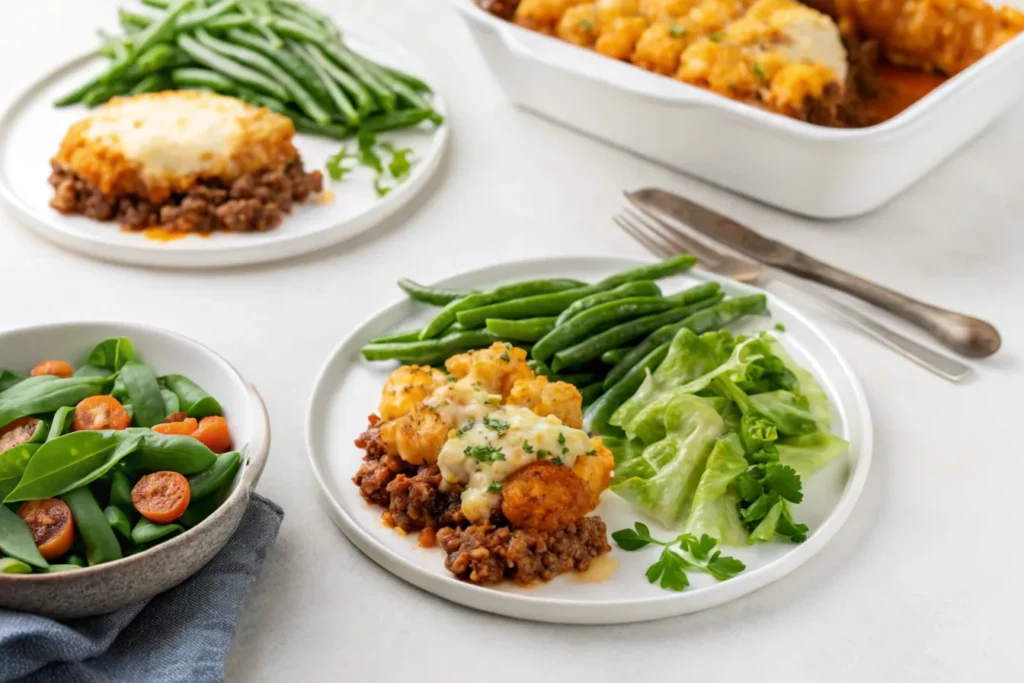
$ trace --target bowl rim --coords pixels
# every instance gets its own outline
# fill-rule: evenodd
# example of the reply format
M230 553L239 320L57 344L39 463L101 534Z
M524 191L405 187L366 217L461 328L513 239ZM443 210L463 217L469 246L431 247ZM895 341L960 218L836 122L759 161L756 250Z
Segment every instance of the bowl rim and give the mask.
M45 584L60 584L98 575L103 572L132 566L164 553L168 553L198 537L198 530L211 528L226 516L228 508L242 498L249 498L262 475L270 450L271 436L269 415L262 397L254 385L243 377L239 371L223 356L206 345L180 333L154 326L117 320L100 320L84 319L29 325L0 329L0 344L9 336L17 333L56 331L87 325L102 325L131 330L139 330L171 338L180 344L191 345L220 363L232 379L236 381L246 390L249 410L255 417L256 426L248 441L247 461L236 486L228 497L212 514L198 524L165 542L133 555L109 562L72 571L50 573L0 574L0 583Z

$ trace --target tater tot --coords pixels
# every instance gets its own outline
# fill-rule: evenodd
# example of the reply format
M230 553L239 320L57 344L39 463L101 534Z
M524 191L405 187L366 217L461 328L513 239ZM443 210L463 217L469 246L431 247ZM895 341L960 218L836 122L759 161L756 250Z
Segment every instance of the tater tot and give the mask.
M513 21L521 26L550 34L566 11L574 5L580 4L585 0L521 0L516 10Z
M700 0L640 0L639 12L649 20L654 21L661 21L685 16Z
M516 381L520 379L528 379L535 376L526 361L526 350L514 347L508 347L496 341L491 347L450 357L445 363L447 371L458 379L469 377L478 382L486 391L507 397Z
M532 378L519 379L514 385L508 396L507 404L526 407L535 414L542 417L553 415L566 425L575 428L582 428L582 396L574 385L564 382L550 382L547 377L539 376Z
M615 464L614 456L604 444L600 437L592 437L591 441L594 445L595 455L587 455L578 457L572 466L572 471L586 483L591 499L591 509L597 506L601 495L610 485Z
M635 16L631 17L621 17L613 20L609 26L602 25L601 34L595 45L596 52L615 59L626 60L630 58L639 39L647 27L647 21L642 17Z
M379 406L379 414L384 421L395 419L409 412L419 403L447 381L443 372L427 366L401 366L392 373L385 384Z
M561 39L579 46L588 47L592 46L596 40L599 32L599 25L596 4L586 3L572 7L566 11L557 25L556 34Z
M642 35L636 45L631 61L638 67L664 75L672 75L677 71L681 54L686 45L686 28L678 23L659 22L650 26Z
M569 468L546 461L536 461L517 471L506 480L501 490L501 511L514 527L550 531L555 531L585 516L592 508L592 499L586 483Z

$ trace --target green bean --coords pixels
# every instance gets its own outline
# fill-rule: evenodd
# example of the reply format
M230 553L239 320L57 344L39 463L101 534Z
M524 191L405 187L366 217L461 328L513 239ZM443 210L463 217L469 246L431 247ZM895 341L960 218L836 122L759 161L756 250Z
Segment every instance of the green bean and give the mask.
M622 348L612 349L603 353L600 358L602 362L609 365L613 365L620 361L631 349L630 347L620 347Z
M439 338L413 342L404 342L381 344L368 344L362 348L362 355L368 361L397 360L424 365L436 364L459 352L486 347L496 341L500 341L498 336L483 330L474 330L453 333Z
M360 124L362 117L329 73L307 49L305 44L290 41L289 46L304 59L314 73L314 77L328 93L333 103L342 116L349 125L356 126Z
M557 325L562 325L572 318L585 310L601 304L620 299L635 297L661 297L661 289L652 281L642 281L628 282L612 289L595 293L577 300L567 307L557 318Z
M184 531L184 527L179 524L174 523L166 524L157 524L144 517L141 517L131 532L131 540L138 545L142 545L154 542L168 537Z
M18 559L6 557L0 559L0 574L28 574L32 572L32 567Z
M168 7L168 11L133 37L132 41L133 55L140 55L157 44L165 42L173 36L175 31L175 26L179 18L192 4L192 0L179 0ZM132 56L126 61L131 62ZM119 60L118 64L125 63Z
M326 45L313 41L309 41L320 46L323 51L338 65L349 72L369 90L381 105L385 112L390 112L394 110L396 105L396 96L367 69L358 57L340 42L331 43Z
M295 12L306 16L321 26L329 33L331 37L337 40L341 40L341 34L332 20L329 16L304 3L296 2L291 2L287 0L272 0L276 9L280 9L283 7L289 8Z
M72 425L75 406L63 406L54 413L46 439L46 441L50 441L59 437L66 433Z
M191 11L183 14L176 23L176 29L183 31L202 26L206 26L214 19L224 16L238 5L238 0L223 0L204 8Z
M679 254L661 262L628 270L605 279L597 283L605 289L610 289L631 281L644 280L655 280L683 273L691 269L696 263L696 258L688 254Z
M325 34L319 31L315 31L297 22L281 17L275 17L268 20L267 24L274 30L287 37L296 39L315 44L324 44L332 42Z
M203 29L197 29L195 34L200 44L221 55L252 67L272 78L275 83L283 87L303 112L319 124L325 125L331 122L330 114L320 106L309 92L283 69L271 60L254 50L227 42L214 37Z
M430 86L422 80L412 75L395 68L391 67L375 62L371 62L379 69L384 71L393 78L403 82L407 85L415 90L429 94L433 92ZM370 61L365 58L364 61Z
M34 540L32 533L26 523L13 511L5 505L0 505L0 552L38 568L45 568L48 563L39 552Z
M131 521L127 514L119 507L115 505L110 505L104 509L104 514L110 527L120 535L125 540L132 541L132 526Z
M553 374L549 376L552 381L559 381L568 383L578 387L588 386L596 381L602 381L603 375L596 373L592 373L582 372L584 373L562 374Z
M406 278L398 280L398 286L414 300L436 306L443 306L448 304L455 300L466 296L473 292L461 290L450 290L441 288L425 286Z
M119 8L118 11L118 17L119 25L129 34L138 32L153 23L154 19L152 16Z
M237 13L229 13L206 22L204 26L207 30L216 33L229 31L233 29L241 29L250 28L254 25L252 19L241 14Z
M584 427L589 432L601 434L608 428L608 421L616 410L639 389L648 371L652 371L658 367L668 354L670 342L664 342L650 351L597 399L588 406L584 414Z
M541 317L515 320L486 319L486 328L501 338L510 341L520 341L535 342L541 339L555 327L555 317Z
M405 342L418 341L420 338L420 330L415 330L415 331L380 337L372 339L367 343L374 344L382 344L400 342Z
M687 305L702 301L714 296L720 292L721 286L719 283L711 281L697 285L667 297L666 300Z
M241 82L261 92L283 100L290 99L288 91L280 85L266 77L260 72L238 63L207 47L188 35L183 34L177 37L177 44L182 49L193 59L201 64L233 79Z
M170 4L170 0L141 0L141 4L148 6L159 9L167 9Z
M273 60L294 78L305 86L316 99L324 106L332 105L331 95L319 80L315 71L299 56L288 50L275 46L267 39L247 31L235 29L227 31L226 38L235 43L256 51Z
M133 506L131 497L132 485L130 480L127 475L120 471L115 471L112 479L110 497L110 504L120 506Z
M724 297L720 293L712 297L687 306L678 305L663 312L626 321L580 341L573 345L559 350L550 365L557 372L565 368L578 366L599 358L605 351L620 347L645 336L663 326L685 319L698 311L716 304Z
M120 379L124 382L129 400L134 408L134 425L141 427L150 427L163 422L167 415L163 397L155 375L148 366L136 361L130 361L123 366L120 373Z
M174 374L163 377L164 383L169 390L176 394L180 401L181 409L189 417L201 418L211 416L222 415L223 411L219 403L198 385L182 375Z
M426 109L408 109L397 111L391 111L367 117L359 127L359 132L380 132L411 127L428 120L440 123L444 119L433 110L428 108Z
M206 88L224 94L234 94L237 85L230 79L215 71L201 68L180 68L172 70L170 76L175 85L185 88Z
M91 108L105 103L115 96L125 94L131 90L132 84L125 81L119 81L115 82L98 84L88 91L82 99L82 103Z
M419 92L374 63L353 52L360 61L364 67L397 96L399 103L404 104L411 108L430 109L430 103Z
M459 314L474 309L485 307L492 304L535 295L583 288L583 284L576 280L556 279L543 279L530 281L504 286L488 292L471 294L448 304L441 311L421 332L421 339L428 339L437 336L456 322ZM471 326L460 320L464 327L478 327L483 325L488 317L501 318L506 316L482 316Z
M219 456L212 466L202 472L188 478L188 481L192 499L197 500L213 494L225 484L232 480L241 463L242 457L241 452L233 451Z
M355 129L333 124L323 125L311 120L289 114L295 126L297 132L311 135L331 138L339 140L345 140L351 138L355 133Z
M585 409L587 407L600 397L603 391L602 381L597 381L580 388L580 393L582 397L582 404Z
M165 73L154 73L145 77L134 85L128 92L129 95L158 92L170 89L171 82Z
M528 365L535 374L539 376L554 377L554 374L546 363L533 359L528 360Z
M584 340L590 335L617 323L629 321L640 317L663 312L674 306L663 298L645 297L636 297L607 302L594 307L580 314L565 324L555 328L535 345L531 356L545 362L559 351ZM553 363L552 369L559 370Z
M679 330L685 327L698 334L718 329L744 316L757 314L765 311L766 303L765 295L752 295L723 301L698 312L677 323L667 325L654 331L615 365L605 379L605 388L609 389L624 377L648 354L660 345L671 341Z
M357 110L362 117L378 109L378 105L372 94L361 82L335 63L320 46L313 44L306 44L308 58L316 61L355 101Z
M73 517L76 531L84 543L88 565L93 566L122 558L120 546L106 517L87 485L63 495L63 499L70 509Z
M275 112L292 117L293 113L287 107L284 102L266 95L251 90L243 85L236 85L237 93L237 97L255 106L263 107ZM315 122L309 121L310 124L316 126Z

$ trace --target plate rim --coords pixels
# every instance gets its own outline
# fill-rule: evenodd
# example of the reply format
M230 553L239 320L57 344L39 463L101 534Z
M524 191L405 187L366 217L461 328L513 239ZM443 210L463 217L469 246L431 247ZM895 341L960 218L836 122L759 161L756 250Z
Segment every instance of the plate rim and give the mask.
M315 416L328 397L328 376L348 353L356 338L379 319L395 315L411 299L403 297L370 314L357 325L332 349L317 374L307 407L305 436L308 460L329 515L348 540L382 568L416 587L455 603L499 615L541 622L569 624L615 624L654 620L687 614L723 604L760 589L794 571L815 555L838 533L849 517L865 487L873 456L873 420L862 383L851 365L819 327L797 306L769 291L715 275L699 267L686 273L700 279L717 281L737 290L762 294L779 303L821 342L838 363L853 393L853 404L860 419L862 443L839 500L826 519L805 542L764 565L730 580L674 594L659 592L648 598L604 599L583 602L540 596L517 594L471 584L414 565L379 541L359 524L331 494L319 462L326 457L315 449ZM530 257L491 263L456 272L438 281L435 286L445 286L453 280L480 275L499 268L530 266L580 267L602 261L627 267L657 262L651 259L594 254L590 255Z
M94 236L85 236L61 226L52 224L53 219L66 218L60 214L48 217L13 189L8 182L8 175L0 163L0 201L10 212L16 223L54 245L101 261L139 266L193 270L263 264L297 257L352 239L375 228L399 212L422 192L435 177L447 153L450 138L451 116L446 99L435 90L432 104L445 118L444 124L431 131L430 154L416 172L364 212L340 222L333 221L310 233L283 236L266 242L242 244L213 250L183 249L171 242L141 241L137 244L121 244L101 232ZM61 61L17 91L0 113L0 140L12 135L13 119L22 112L39 89L101 57L94 51L80 53ZM399 63L415 62L401 44L386 37L370 36L362 30L347 30L355 42L378 48ZM102 227L110 227L110 222L100 222ZM7 152L0 150L0 155L6 157Z

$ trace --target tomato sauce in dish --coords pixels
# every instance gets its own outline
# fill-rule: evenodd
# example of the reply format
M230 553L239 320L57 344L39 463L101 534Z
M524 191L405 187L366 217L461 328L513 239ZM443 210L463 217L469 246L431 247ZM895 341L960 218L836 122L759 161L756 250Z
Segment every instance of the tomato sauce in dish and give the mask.
M944 75L888 65L880 64L877 70L877 75L879 86L879 94L868 103L868 107L878 123L891 119L922 98L947 80Z

